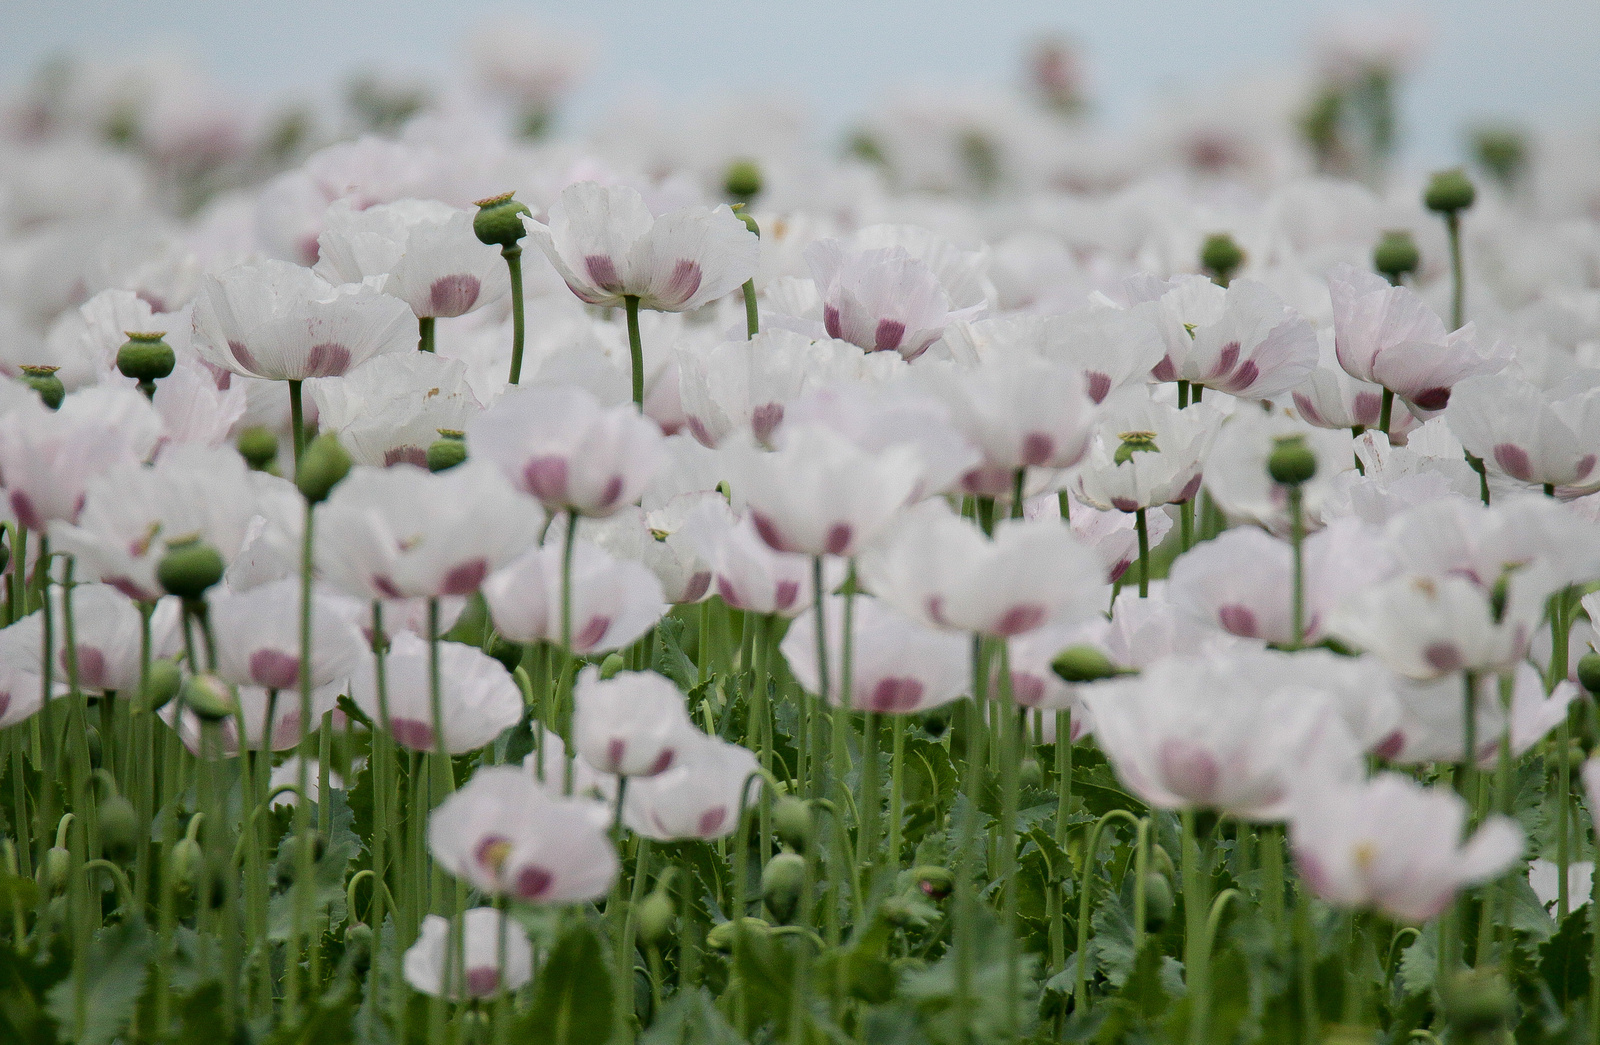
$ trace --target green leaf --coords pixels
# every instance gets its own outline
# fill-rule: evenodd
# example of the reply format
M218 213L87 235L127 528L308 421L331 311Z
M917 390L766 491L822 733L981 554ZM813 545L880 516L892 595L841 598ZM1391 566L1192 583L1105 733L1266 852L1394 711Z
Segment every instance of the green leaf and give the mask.
M1035 979L1036 955L1020 954L1016 994L1008 993L1007 942L1005 931L991 911L981 907L976 909L976 944L970 996L966 1000L968 1017L964 1026L957 991L957 952L953 947L938 962L926 968L904 973L899 994L915 1005L922 1018L923 1029L934 1045L961 1045L969 1040L988 1041L1002 1040L1008 1024L1026 1033L1037 1014Z
M58 1040L52 1020L40 1001L48 989L70 973L71 965L64 952L53 952L42 961L37 961L16 951L10 941L0 941L0 1041L22 1045L55 1045Z
M129 922L100 930L95 934L84 962L83 998L80 1007L76 979L69 975L50 989L47 995L47 1007L50 1015L62 1029L63 1039L82 1045L106 1045L125 1030L133 1016L147 976L148 964L154 950L153 935L140 922Z
M350 1045L354 1040L354 1018L360 994L350 990L337 990L326 994L315 1000L300 1022L280 1026L266 1040L265 1045Z
M557 940L542 967L531 1006L519 1019L512 1035L513 1041L537 1041L544 1045L603 1045L610 1038L614 1023L614 991L600 938L587 919L575 918Z
M1588 922L1589 911L1585 908L1569 914L1559 930L1539 947L1538 972L1558 1002L1564 1006L1570 1001L1586 997L1590 986L1589 961L1592 937Z
M324 798L330 806L330 828L326 846L313 869L312 924L316 924L316 915L326 910L329 922L336 924L344 919L346 898L345 879L348 864L362 851L361 841L352 829L353 813L344 790L330 788ZM294 910L295 889L292 885L269 900L268 920L269 938L275 942L287 941L292 933ZM285 879L293 879L293 846L282 846L273 872Z
M1438 966L1437 943L1437 924L1427 927L1401 954L1400 978L1407 994L1414 995L1425 993L1434 986Z
M702 987L691 990L682 990L665 1003L649 1029L640 1037L640 1045L744 1045L744 1040L717 1008L709 994Z
M675 683L679 689L687 693L694 689L699 680L699 671L685 651L685 626L683 620L670 614L661 618L656 627L657 647L654 653L655 669Z

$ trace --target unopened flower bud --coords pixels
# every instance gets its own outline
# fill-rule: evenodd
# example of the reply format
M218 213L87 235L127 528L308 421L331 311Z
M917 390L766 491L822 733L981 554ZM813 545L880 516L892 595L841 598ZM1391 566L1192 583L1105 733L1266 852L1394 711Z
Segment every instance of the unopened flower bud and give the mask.
M1116 465L1128 463L1136 452L1160 452L1155 440L1155 433L1147 431L1130 431L1119 434L1120 444L1112 457Z
M1417 270L1420 263L1420 252L1409 231L1401 230L1392 230L1384 233L1373 252L1373 268L1397 286L1405 276Z
M226 568L223 558L215 548L196 537L169 544L167 551L157 566L157 580L167 592L187 601L201 600L207 591L221 580Z
M1043 772L1039 762L1035 759L1029 758L1023 760L1018 769L1019 777L1018 781L1020 786L1024 788L1032 788L1041 786L1043 782Z
M480 200L475 205L479 208L473 222L474 231L481 242L506 249L516 246L526 233L521 217L532 213L526 205L514 199L514 191Z
M119 794L114 794L100 802L98 810L100 840L103 851L112 859L123 859L133 854L139 838L139 823L135 808L127 798Z
M1515 1021L1517 1010L1516 1000L1499 970L1493 967L1480 967L1459 972L1446 983L1441 995L1452 1040L1471 1042L1498 1041L1500 1032Z
M1151 845L1150 858L1151 870L1166 877L1170 880L1176 876L1177 872L1174 861L1162 845Z
M1147 872L1144 879L1145 895L1145 918L1147 930L1159 932L1171 917L1174 907L1174 896L1170 881L1165 875L1154 872Z
M139 709L145 712L156 712L178 695L182 682L182 672L174 660L153 660L141 686Z
M1316 455L1306 442L1303 436L1293 435L1275 439L1273 448L1268 458L1267 471L1275 483L1287 486L1298 486L1308 481L1315 475L1317 467Z
M237 441L237 448L252 470L264 470L278 459L279 441L275 433L264 427L257 426L248 428L241 432Z
M350 961L352 969L359 974L367 971L370 967L374 941L373 929L365 923L357 922L349 925L345 930L344 937L345 952Z
M667 892L657 889L646 896L637 910L637 921L640 941L646 945L659 947L669 939L677 915L674 903Z
M463 432L452 430L440 429L438 438L428 448L426 452L427 466L430 472L442 472L463 463L467 458L467 450Z
M1201 266L1212 275L1217 283L1224 287L1228 286L1233 275L1245 260L1245 253L1228 233L1217 233L1207 237L1203 243L1199 257Z
M725 174L724 187L728 196L739 202L748 202L763 190L763 177L761 169L755 161L746 158L734 160L728 167Z
M1475 188L1462 168L1455 168L1435 173L1426 188L1423 199L1425 206L1430 210L1444 214L1454 213L1471 207L1475 200Z
M933 900L943 900L953 892L955 881L951 872L939 866L924 865L912 869L911 875L913 880L924 895Z
M45 406L52 410L59 409L65 395L65 388L57 373L59 366L31 366L23 365L21 369L21 381L36 392Z
M296 484L305 499L313 504L325 501L333 489L348 473L352 465L351 459L338 440L332 433L325 433L314 439L305 449L297 469Z
M59 845L50 848L39 868L39 883L46 892L54 893L64 888L71 865L71 855L69 850Z
M814 831L814 818L808 802L786 795L775 799L772 810L774 830L779 840L797 852L804 853L811 841Z
M177 887L186 892L193 888L203 863L203 853L199 843L192 838L185 837L177 840L168 854L167 863L167 872Z
M182 684L180 698L184 706L194 711L201 719L214 722L231 717L237 709L237 700L231 686L219 677L209 673L189 676Z
M1592 651L1585 654L1578 660L1576 671L1578 680L1584 689L1592 695L1600 693L1600 654Z
M1091 645L1079 644L1061 651L1052 661L1052 670L1065 681L1071 683L1085 683L1115 676L1120 672L1102 649Z
M776 921L781 924L789 924L798 906L805 879L806 867L804 858L794 853L780 853L770 859L762 873L761 880L763 900Z
M164 341L164 332L129 332L125 333L129 339L120 348L116 357L116 366L120 373L139 382L140 388L148 395L152 395L155 389L154 382L171 374L175 365L175 354L171 346Z
M712 927L707 934L705 943L713 949L725 953L731 952L734 948L736 935L742 932L749 938L764 939L771 934L771 924L762 919L753 917L744 917L734 920L726 921Z
M912 923L916 917L911 904L908 899L902 896L892 896L883 900L879 907L879 913L884 920L897 927L903 927Z
M88 753L91 768L98 768L102 765L103 754L102 739L98 727L91 725L85 728L85 742Z
M600 680L608 680L613 678L627 667L626 661L618 652L612 652L603 659L600 668Z

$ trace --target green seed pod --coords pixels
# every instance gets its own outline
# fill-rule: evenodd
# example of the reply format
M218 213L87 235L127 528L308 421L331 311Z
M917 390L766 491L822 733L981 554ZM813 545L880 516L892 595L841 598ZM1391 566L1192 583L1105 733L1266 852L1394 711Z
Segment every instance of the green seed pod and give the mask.
M1600 692L1600 654L1592 651L1585 654L1577 661L1577 678L1584 689L1592 695Z
M201 600L207 591L221 580L227 565L218 551L195 536L189 539L169 543L167 551L157 566L157 579L168 593L190 602Z
M464 433L451 430L439 430L439 438L428 447L426 454L427 466L430 472L442 472L463 463L467 458L467 450L464 439Z
M237 441L237 449L253 470L265 470L278 459L279 441L277 435L265 427L256 426L248 428L241 432Z
M163 707L179 693L182 683L182 672L173 660L156 660L151 663L148 672L142 683L139 704L140 711L154 712Z
M705 943L713 949L725 953L731 952L734 947L735 936L742 931L747 938L764 939L770 936L771 925L763 919L752 917L745 917L735 920L726 921L712 927L707 934Z
M187 677L182 684L180 698L184 706L194 711L203 721L216 722L232 717L238 708L237 698L232 686L214 674L206 673Z
M772 811L774 830L779 840L797 852L804 853L811 841L814 833L814 819L809 803L792 796L784 795L775 800Z
M1165 875L1153 872L1147 872L1144 879L1146 927L1149 931L1159 932L1171 917L1174 906L1174 896L1170 881Z
M1229 284L1233 275L1246 259L1246 255L1229 234L1219 233L1207 236L1202 245L1199 257L1201 266L1208 272L1212 274L1216 282L1225 287Z
M151 394L154 390L154 382L171 374L175 365L175 354L171 346L164 341L164 332L139 332L127 331L128 340L119 348L116 358L116 365L120 373L139 382L142 389Z
M53 846L48 850L39 870L39 884L48 893L54 893L64 889L71 866L71 855L69 850L60 846Z
M600 676L602 680L610 680L628 667L625 660L618 652L612 652L603 659L600 668Z
M1409 231L1402 230L1386 231L1373 251L1373 269L1387 277L1392 284L1398 284L1404 276L1416 271L1420 263L1420 252Z
M1475 188L1463 169L1455 168L1434 174L1426 188L1423 199L1425 205L1429 210L1446 214L1458 212L1470 208L1475 201Z
M911 875L913 880L924 895L933 900L943 900L953 892L955 881L954 876L945 868L929 865L922 865L912 869Z
M724 186L726 194L736 202L748 202L760 193L763 187L763 176L760 168L755 161L748 159L737 159L730 164L725 173Z
M1146 431L1130 431L1119 434L1120 444L1113 456L1114 464L1119 465L1127 463L1132 459L1132 454L1139 452L1160 452L1155 440L1155 433Z
M1024 788L1035 788L1043 785L1043 773L1042 768L1037 760L1032 758L1027 758L1022 761L1019 767L1019 785Z
M767 909L778 923L787 924L791 921L799 903L804 885L806 866L804 858L794 853L780 853L770 859L761 875L762 893Z
M1310 480L1316 474L1317 462L1315 453L1307 444L1303 436L1293 435L1274 439L1274 446L1268 457L1267 470L1274 482L1287 486L1298 486Z
M113 794L100 802L98 811L100 839L103 851L111 858L118 860L129 858L134 853L139 839L139 821L133 804L125 797L118 794Z
M1474 137L1474 149L1478 163L1504 187L1510 188L1517 182L1526 166L1527 156L1527 142L1524 135L1517 129L1505 127L1483 128Z
M659 947L670 938L677 915L671 896L666 892L658 888L647 895L641 903L637 912L637 920L640 942Z
M45 406L52 410L59 409L65 395L65 388L57 373L59 366L25 366L20 367L22 372L21 381L36 392Z
M296 484L305 499L313 504L325 501L333 489L348 473L352 465L351 459L333 433L324 433L313 440L304 450L297 470Z
M514 199L514 192L508 192L501 195L479 200L475 205L479 208L474 218L474 230L481 243L498 246L503 249L515 247L527 233L521 217L532 213L526 205Z
M177 840L169 851L167 858L167 872L179 889L185 892L192 890L203 865L203 853L199 844L192 838L185 837Z
M1119 669L1099 647L1084 644L1072 646L1058 653L1052 662L1052 670L1064 680L1070 683L1084 683L1117 676Z

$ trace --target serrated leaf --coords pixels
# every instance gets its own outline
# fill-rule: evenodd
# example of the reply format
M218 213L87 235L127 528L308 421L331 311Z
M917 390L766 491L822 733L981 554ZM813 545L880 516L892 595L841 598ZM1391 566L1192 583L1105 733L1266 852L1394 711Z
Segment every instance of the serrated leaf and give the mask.
M744 1045L745 1041L717 1008L710 995L702 987L689 990L681 990L664 1004L651 1026L640 1038L640 1045Z
M937 1045L958 1045L969 1040L988 1041L1002 1040L1007 1026L1026 1032L1037 1016L1036 991L1034 983L1037 955L1020 954L1016 995L1008 994L1007 941L1005 931L993 914L980 906L975 912L977 923L971 994L967 1000L968 1023L963 1027L957 993L957 949L951 948L936 964L903 974L899 994L914 1005L919 1012L926 1035Z
M574 918L557 940L541 968L531 1007L518 1019L511 1038L516 1041L537 1041L544 1045L603 1045L610 1038L614 1024L614 987L599 936L586 918Z
M1401 954L1400 980L1407 994L1418 995L1430 990L1435 984L1438 964L1437 945L1437 925L1427 927Z
M85 958L81 1004L76 977L70 975L53 986L46 995L48 1013L60 1027L63 1039L82 1045L106 1045L127 1028L144 988L150 959L154 950L153 935L141 923L129 922L100 930L95 935Z
M1570 914L1557 932L1540 945L1538 967L1540 976L1548 986L1556 1000L1563 1006L1572 1000L1586 997L1590 986L1589 961L1593 935L1588 924L1589 912L1586 907Z
M343 789L330 788L323 799L329 804L330 817L327 843L313 869L313 888L310 906L313 913L312 925L324 911L332 924L341 921L345 913L345 878L348 865L361 851L362 843L353 830L353 812ZM288 941L293 928L295 889L292 885L270 899L268 913L268 937L275 942ZM293 846L283 846L275 862L274 873L289 878L293 877Z
M52 952L41 962L16 952L9 940L0 941L0 1041L22 1045L55 1045L58 1040L53 1022L43 1006L43 995L70 973L71 963L62 952Z

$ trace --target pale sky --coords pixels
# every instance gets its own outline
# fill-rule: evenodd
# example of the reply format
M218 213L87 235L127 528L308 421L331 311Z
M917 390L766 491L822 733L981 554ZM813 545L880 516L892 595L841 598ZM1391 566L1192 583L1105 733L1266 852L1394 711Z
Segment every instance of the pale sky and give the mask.
M1026 43L1042 30L1065 31L1083 42L1098 110L1113 121L1125 122L1181 88L1215 83L1230 74L1287 66L1304 56L1312 27L1350 4L1313 0L997 0L981 3L952 0L593 0L572 2L477 0L0 0L0 82L17 83L46 55L72 49L88 56L113 56L130 47L193 50L224 85L249 96L324 95L356 68L442 73L456 60L463 31L498 11L512 9L589 31L601 43L600 58L575 100L576 123L603 111L606 101L645 90L676 101L736 92L778 93L803 98L823 129L838 126L897 86L960 87L1014 82ZM1488 116L1567 126L1600 115L1600 0L1414 0L1406 3L1366 3L1364 9L1414 11L1432 25L1432 39L1422 65L1405 87L1402 131L1411 163L1430 164L1455 158L1463 127Z

